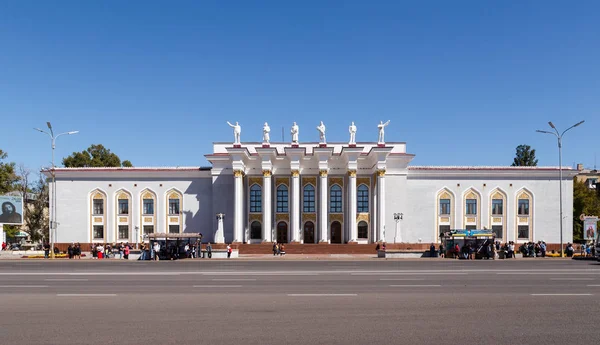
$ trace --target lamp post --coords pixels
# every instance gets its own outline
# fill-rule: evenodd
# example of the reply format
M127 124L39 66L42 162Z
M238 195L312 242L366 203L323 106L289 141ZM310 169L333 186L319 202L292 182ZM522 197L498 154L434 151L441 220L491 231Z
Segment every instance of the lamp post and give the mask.
M559 190L560 226L560 239L561 253L561 257L564 257L563 236L563 209L562 186L562 139L565 133L571 129L580 125L586 121L582 120L568 128L560 134L558 130L552 122L548 122L549 126L555 131L536 130L536 132L541 133L550 134L554 135L557 139L558 143L559 157Z
M52 170L51 168L52 176L52 204L52 211L50 215L50 226L49 233L51 254L51 258L54 259L54 248L55 234L53 236L53 230L55 232L58 224L56 221L56 211L57 207L56 202L56 192L55 169L55 161L54 159L55 155L56 139L63 135L69 135L76 134L80 131L72 131L61 133L57 135L54 135L52 126L50 122L47 122L47 125L49 132L38 128L33 128L38 131L46 134L50 136L51 140L52 154Z
M396 225L395 234L394 243L401 243L402 241L402 237L400 232L399 231L399 223L403 218L403 213L395 213L393 214Z

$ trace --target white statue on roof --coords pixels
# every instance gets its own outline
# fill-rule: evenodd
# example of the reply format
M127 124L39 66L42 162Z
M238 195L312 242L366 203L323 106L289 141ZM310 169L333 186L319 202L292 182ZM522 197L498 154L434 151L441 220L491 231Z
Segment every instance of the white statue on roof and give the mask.
M234 129L234 145L240 145L241 127L237 121L236 121L235 125L231 124L228 120L227 123L227 124Z
M378 144L385 144L384 135L384 128L389 125L390 121L389 119L386 123L383 123L383 121L380 121L380 124L378 124L379 134L378 140Z
M297 145L298 144L299 130L299 126L294 122L291 128L291 131L290 131L292 138L292 143L293 145Z
M356 139L355 137L357 129L353 121L349 127L350 138L349 143L351 145L355 145L356 143Z
M320 121L320 125L316 127L319 132L320 136L320 144L325 144L326 142L325 132L326 128L323 122L324 121Z
M267 144L270 143L270 128L267 122L265 122L263 128L263 143Z

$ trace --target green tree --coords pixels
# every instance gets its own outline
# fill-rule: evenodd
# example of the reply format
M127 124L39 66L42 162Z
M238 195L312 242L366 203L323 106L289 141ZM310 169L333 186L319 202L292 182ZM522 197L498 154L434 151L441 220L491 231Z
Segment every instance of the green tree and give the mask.
M579 241L583 239L583 224L579 218L581 214L600 216L600 199L595 191L589 189L584 181L578 182L575 177L573 184L573 237L574 241Z
M538 162L535 155L535 149L531 149L531 146L527 145L519 145L516 149L516 155L511 166L537 166Z
M9 162L3 162L9 156L5 152L0 149L0 195L13 191L15 189L15 185L19 178L18 177L15 172L15 163Z
M29 234L32 241L36 242L42 239L48 239L49 213L48 205L49 201L49 192L48 185L44 176L40 174L37 179L32 181L31 171L22 164L18 166L19 181L17 189L25 202L23 210L23 225L22 230Z
M66 167L131 167L132 165L130 161L126 160L121 163L121 159L114 153L100 144L96 145L92 145L87 149L81 152L74 152L62 160L62 164Z

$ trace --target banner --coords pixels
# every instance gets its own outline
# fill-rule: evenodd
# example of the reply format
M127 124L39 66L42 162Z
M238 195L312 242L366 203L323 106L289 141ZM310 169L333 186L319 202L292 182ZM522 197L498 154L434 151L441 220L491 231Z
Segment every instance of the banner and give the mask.
M22 225L23 221L23 200L21 196L8 196L0 196L0 224L13 225Z
M583 229L584 234L583 234L585 239L588 240L594 240L596 239L597 229L597 224L598 218L596 217L585 217L583 224L584 224Z

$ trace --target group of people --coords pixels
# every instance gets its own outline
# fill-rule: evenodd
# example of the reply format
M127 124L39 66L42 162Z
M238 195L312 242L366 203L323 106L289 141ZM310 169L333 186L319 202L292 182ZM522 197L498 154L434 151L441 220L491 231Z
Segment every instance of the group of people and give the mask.
M596 248L594 243L588 244L584 243L582 244L581 244L579 249L580 253L581 256L586 257L595 257L596 253Z
M277 242L273 244L272 252L273 250L273 256L278 256L276 255L283 256L286 254L285 251L285 245L282 243L277 243Z
M537 243L531 242L526 243L522 244L519 248L519 252L521 252L524 258L525 257L545 257L546 255L547 247L545 242L543 241L538 241Z
M108 244L105 245L101 243L92 243L90 250L92 254L92 259L116 258L117 253L119 255L119 259L129 259L130 252L132 248L130 244L121 242L120 244L113 243L112 245ZM81 256L81 250L79 244L75 245L69 245L67 252L70 260L73 254L78 251Z
M81 246L79 242L78 243L74 243L70 244L67 250L69 260L70 259L74 259L72 258L81 259Z

